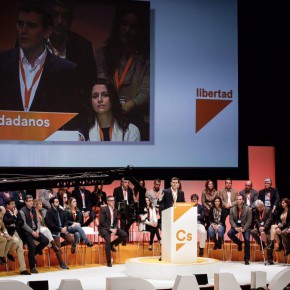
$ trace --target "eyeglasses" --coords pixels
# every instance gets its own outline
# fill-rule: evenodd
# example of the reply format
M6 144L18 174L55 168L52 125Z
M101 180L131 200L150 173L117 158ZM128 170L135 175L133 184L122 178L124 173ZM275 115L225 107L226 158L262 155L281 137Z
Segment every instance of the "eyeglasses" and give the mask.
M109 97L109 93L107 92L103 92L101 93L93 93L92 95L92 99L96 99L99 98L103 99L104 98Z
M116 200L107 200L110 202L114 202Z

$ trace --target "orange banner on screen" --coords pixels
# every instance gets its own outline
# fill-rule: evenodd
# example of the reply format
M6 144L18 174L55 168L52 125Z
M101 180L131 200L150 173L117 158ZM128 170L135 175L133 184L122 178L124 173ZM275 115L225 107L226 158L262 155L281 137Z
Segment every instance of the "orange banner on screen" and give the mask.
M32 112L10 111L0 111L0 140L8 140L31 141L43 141L77 115L77 113L63 113L41 112Z

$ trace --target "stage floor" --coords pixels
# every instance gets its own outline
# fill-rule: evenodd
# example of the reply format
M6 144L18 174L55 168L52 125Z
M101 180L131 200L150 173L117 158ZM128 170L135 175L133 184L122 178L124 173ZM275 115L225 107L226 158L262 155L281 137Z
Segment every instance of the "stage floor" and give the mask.
M29 281L44 280L48 280L49 284L49 290L54 290L58 289L62 279L80 279L83 289L84 290L106 290L106 277L127 277L127 273L126 264L114 264L112 268L98 265L84 268L80 268L70 267L70 270L61 270L57 267L43 268L38 268L40 274L34 274L30 276L12 275L7 276L1 275L0 280L16 280L25 283ZM218 261L217 273L223 273L227 272L233 274L240 285L250 285L251 281L251 271L266 271L267 275L267 282L269 283L274 276L281 271L289 267L289 264L284 266L284 264L277 264L270 266L269 265L265 266L263 262L253 262L247 266L242 262L224 262ZM174 279L146 279L154 285L156 289L171 289L174 283ZM203 287L213 286L213 277L208 277L209 284ZM155 259L151 255L150 259Z

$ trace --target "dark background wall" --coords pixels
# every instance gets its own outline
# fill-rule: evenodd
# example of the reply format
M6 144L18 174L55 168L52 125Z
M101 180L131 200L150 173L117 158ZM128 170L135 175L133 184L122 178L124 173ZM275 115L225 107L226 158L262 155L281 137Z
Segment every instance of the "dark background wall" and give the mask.
M133 168L132 173L136 178L151 179L158 177L166 180L166 186L171 176L177 176L181 179L196 180L211 179L215 180L230 177L234 179L248 179L248 173L247 150L248 146L274 146L276 154L276 184L282 196L289 196L288 184L289 176L288 164L290 164L288 139L289 125L288 117L289 113L288 107L289 89L289 53L290 49L289 40L290 30L288 9L285 1L238 0L238 22L239 88L239 120L240 124L239 133L240 148L239 167L234 169L217 168L211 169L199 168L189 169L149 168ZM38 175L55 174L64 174L93 171L99 171L100 168L67 169L63 168L24 168L20 169L6 168L0 168L0 175L5 176L19 174L34 174ZM27 189L35 188L36 183L32 182L26 185ZM45 186L45 182L37 184L38 189ZM228 136L230 142L231 136Z

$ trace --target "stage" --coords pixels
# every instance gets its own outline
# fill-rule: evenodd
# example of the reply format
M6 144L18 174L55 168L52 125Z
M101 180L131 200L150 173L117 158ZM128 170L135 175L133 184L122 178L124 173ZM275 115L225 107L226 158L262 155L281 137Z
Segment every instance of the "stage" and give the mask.
M249 265L244 265L244 263L239 261L235 262L224 262L213 259L209 268L209 262L207 258L198 258L205 259L200 265L186 264L182 266L178 265L171 265L162 261L158 261L159 257L149 257L128 259L125 264L114 264L111 269L103 265L96 265L84 268L79 267L70 267L70 270L61 270L57 267L46 267L38 268L40 274L34 274L30 276L22 276L13 271L9 276L1 274L0 280L16 280L25 283L29 281L43 280L47 280L49 285L49 290L54 290L58 289L62 279L79 279L84 290L106 290L106 277L126 277L132 275L132 265L143 264L142 273L146 276L149 269L156 275L147 280L153 284L156 289L171 289L174 283L174 279L165 279L165 274L169 267L175 269L180 267L179 271L184 267L183 273L189 275L204 271L208 274L208 284L199 288L213 286L214 282L213 277L213 273L232 273L240 285L250 285L251 281L251 271L265 271L267 274L267 283L269 283L275 275L286 268L289 268L289 264L284 265L280 263L270 266L265 266L263 262L253 262ZM207 268L202 268L202 264ZM163 277L157 273L162 273ZM170 271L172 276L173 271Z

